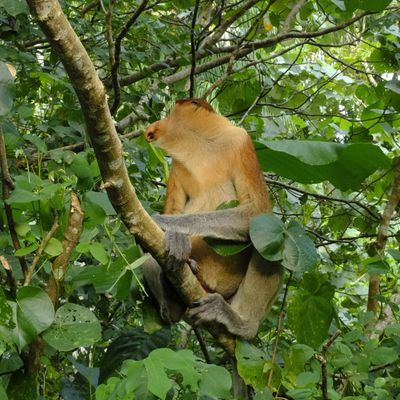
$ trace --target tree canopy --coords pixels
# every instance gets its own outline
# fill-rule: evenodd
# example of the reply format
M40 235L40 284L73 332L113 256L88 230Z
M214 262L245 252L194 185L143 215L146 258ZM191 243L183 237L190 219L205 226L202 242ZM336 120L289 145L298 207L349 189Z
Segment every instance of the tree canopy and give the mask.
M183 322L171 327L162 324L143 284L141 266L146 259L140 245L162 261L164 236L148 215L162 210L169 165L163 154L140 137L148 124L166 115L178 98L204 97L220 113L247 130L253 141L274 203L274 216L262 215L251 221L250 234L253 246L267 259L281 261L287 271L280 297L252 343L237 340L235 350L239 374L255 391L255 399L399 399L400 324L398 317L400 164L399 160L400 62L400 3L396 0L268 0L232 0L116 1L0 0L0 131L1 201L0 218L0 399L232 399L232 371L220 343L234 351L231 337L214 337L204 330L202 347L188 325ZM189 290L182 295L188 302L203 289L196 288L196 279L185 269L177 280L192 280ZM242 250L237 246L215 243L213 249L223 255Z

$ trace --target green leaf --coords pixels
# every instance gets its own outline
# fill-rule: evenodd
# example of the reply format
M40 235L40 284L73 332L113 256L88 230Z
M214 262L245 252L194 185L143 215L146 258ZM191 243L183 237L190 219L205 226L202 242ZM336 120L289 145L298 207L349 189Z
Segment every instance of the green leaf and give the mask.
M51 238L46 246L44 250L45 253L53 257L57 256L63 252L63 247L61 242L55 238Z
M5 201L10 205L18 203L29 203L31 202L40 200L40 196L37 194L30 191L18 188L16 188L11 194L9 198Z
M119 280L125 278L125 273L127 270L131 270L141 265L146 260L146 256L140 257L140 251L137 246L133 246L124 253L124 256L119 257L109 265L93 266L89 266L84 268L81 273L80 273L74 277L72 282L74 287L76 287L91 284L95 287L97 293L104 293L109 291L117 285ZM127 260L129 264L126 264Z
M396 348L392 348L383 346L367 351L367 355L371 363L375 365L380 365L389 364L395 362L400 359L397 351Z
M47 146L45 142L38 136L33 134L27 134L22 138L27 141L31 143L36 147L39 152L43 153L47 152Z
M148 390L159 398L163 400L165 399L168 392L172 387L172 382L168 377L160 361L153 357L150 356L144 360L144 363L146 370L148 378Z
M15 325L12 318L13 313L12 309L10 305L6 300L6 298L3 290L0 286L0 327L6 327L12 329Z
M106 213L103 208L99 205L88 200L87 199L84 203L85 227L86 226L89 230L97 225L100 225L104 223L106 217Z
M149 357L157 359L163 366L166 369L178 372L182 375L183 381L184 386L189 386L193 391L197 391L198 386L198 382L201 376L199 372L195 368L197 363L196 358L191 350L186 350L174 351L167 348L153 350Z
M251 246L251 243L245 243L219 239L209 238L205 238L206 243L218 254L222 256L229 256L237 254L243 251Z
M84 198L91 202L92 203L96 204L102 208L105 211L106 215L115 215L116 213L110 201L106 192L99 192L89 191L85 193Z
M17 293L18 316L25 318L35 330L38 334L42 332L50 326L54 319L54 307L49 297L45 291L37 287L25 286L27 287L20 288Z
M282 265L292 271L307 271L313 268L319 262L319 257L314 244L308 236L300 224L295 221L291 221L289 224L285 233L285 239L284 244Z
M36 250L39 246L39 244L38 243L34 243L29 246L16 250L14 254L18 257L23 256L30 254Z
M27 1L21 0L0 0L0 7L1 7L5 8L6 12L12 16L15 17L18 15L23 13L26 14L29 12L26 2Z
M329 181L340 190L345 191L352 189L358 189L364 180L378 169L388 169L390 165L390 160L379 147L368 143L359 143L343 144L315 141L282 140L282 141L263 142L265 146L257 145L259 159L263 170L274 172L286 178L302 183L315 183Z
M293 384L298 380L299 374L303 372L306 362L310 360L313 356L315 352L312 348L306 345L302 344L294 344L285 352L283 356L285 361L285 379Z
M263 390L257 392L254 398L254 400L274 400L274 398L273 394L268 388L264 388Z
M388 81L385 85L385 89L386 88L397 94L400 94L400 81L396 80L390 80L392 81Z
M8 397L6 392L4 388L0 382L0 400L8 400Z
M87 160L86 154L84 153L77 153L79 154L75 154L75 156L71 164L71 168L74 173L77 177L82 179L91 178L91 173L90 166Z
M346 4L352 2L352 7L355 7L363 10L370 11L375 11L379 12L384 10L392 1L393 0L378 0L380 1L372 0L345 0Z
M262 350L247 342L242 340L236 340L236 345L235 352L237 360L237 366L239 374L244 380L246 384L251 385L255 388L260 390L265 387L266 377L264 370L264 366L269 359L267 356Z
M284 225L280 219L273 215L262 214L254 218L250 221L249 235L254 246L261 255L266 259L270 261L277 261L283 259L283 246L285 237L284 236L285 229Z
M271 215L263 214L253 218L250 222L249 234L254 246L261 255L266 259L270 261L278 261L283 260L281 264L288 269L294 271L306 271L312 269L320 259L312 241L306 234L303 228L295 221L291 221L286 228L278 217Z
M31 343L37 336L37 335L45 330L50 326L54 319L54 307L46 292L39 288L27 286L18 290L17 295L17 303L9 302L9 303L13 309L14 315L15 327L12 332L12 335L14 342L20 350L27 344Z
M299 285L298 290L291 299L288 305L288 324L295 333L298 342L306 344L314 348L318 348L328 336L328 331L333 317L334 311L332 304L332 300L334 295L334 287L327 281L327 277L318 273L306 273Z
M16 224L15 229L17 233L20 237L24 237L28 234L27 233L31 231L31 227L28 222L23 222L25 223Z
M90 244L89 249L90 252L94 258L102 264L108 264L109 260L109 257L106 251L101 243L95 242L97 243Z
M57 310L54 324L44 333L43 337L51 346L60 351L69 351L79 347L91 346L97 342L101 336L101 327L100 323L92 311L79 305L71 303L67 303Z
M232 397L230 390L232 386L232 380L229 372L224 368L220 366L214 365L207 365L202 371L200 383L200 396L209 397L219 399L231 399Z

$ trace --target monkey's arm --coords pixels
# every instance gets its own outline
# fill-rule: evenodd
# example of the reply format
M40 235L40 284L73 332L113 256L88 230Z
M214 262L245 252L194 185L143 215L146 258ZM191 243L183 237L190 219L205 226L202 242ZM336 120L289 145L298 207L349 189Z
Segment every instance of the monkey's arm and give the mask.
M249 205L235 208L194 214L176 215L154 215L153 218L158 225L164 230L172 230L186 235L207 237L221 239L241 241L249 241Z

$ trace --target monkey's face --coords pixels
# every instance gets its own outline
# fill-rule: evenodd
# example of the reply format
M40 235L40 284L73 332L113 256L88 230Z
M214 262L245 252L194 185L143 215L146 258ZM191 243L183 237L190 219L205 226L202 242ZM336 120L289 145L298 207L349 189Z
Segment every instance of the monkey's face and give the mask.
M163 143L167 134L168 122L168 118L169 117L165 118L155 122L149 126L146 130L145 134L145 138L149 143L152 142L158 147L164 148L163 147Z

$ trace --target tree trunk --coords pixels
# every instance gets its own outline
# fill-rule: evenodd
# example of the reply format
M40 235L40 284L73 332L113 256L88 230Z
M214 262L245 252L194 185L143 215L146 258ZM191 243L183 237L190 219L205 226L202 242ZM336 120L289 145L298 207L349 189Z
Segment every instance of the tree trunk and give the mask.
M61 59L79 100L85 120L88 134L95 152L103 181L103 186L107 191L111 203L129 230L163 267L165 263L165 240L163 232L153 221L141 205L130 182L122 153L122 145L117 134L110 112L104 87L85 49L64 14L57 0L27 0L31 13L35 17L50 43ZM191 271L188 265L184 265L179 276L173 276L169 278L184 302L189 304L205 295L205 291ZM234 339L230 334L213 334L229 353L233 356L235 344Z

